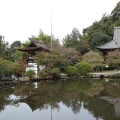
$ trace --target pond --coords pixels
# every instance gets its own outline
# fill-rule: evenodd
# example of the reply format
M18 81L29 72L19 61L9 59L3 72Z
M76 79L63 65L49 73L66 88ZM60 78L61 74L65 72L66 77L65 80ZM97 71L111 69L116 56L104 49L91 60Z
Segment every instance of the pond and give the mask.
M0 88L0 120L54 120L120 120L120 80L110 80L106 79L100 80L87 79L85 80L77 80L55 81L50 81L30 82L18 85L11 87L8 86L3 88Z

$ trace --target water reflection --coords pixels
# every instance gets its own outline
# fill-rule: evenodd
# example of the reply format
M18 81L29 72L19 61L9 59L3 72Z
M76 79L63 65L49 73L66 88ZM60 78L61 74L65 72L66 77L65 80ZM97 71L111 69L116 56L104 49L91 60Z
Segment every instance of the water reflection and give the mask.
M16 113L16 117L11 117L12 120L26 119L33 120L33 118L38 119L55 119L59 120L64 119L74 120L72 119L97 120L119 120L120 118L120 84L119 80L90 80L85 80L67 81L47 82L41 81L37 83L32 83L22 84L18 86L16 86L12 88L2 88L0 91L0 115L2 120L6 120L11 118L5 117L6 113L8 117L10 114L11 116L13 110L15 115ZM19 116L18 111L21 111L22 116L23 117ZM30 116L26 118L26 115Z

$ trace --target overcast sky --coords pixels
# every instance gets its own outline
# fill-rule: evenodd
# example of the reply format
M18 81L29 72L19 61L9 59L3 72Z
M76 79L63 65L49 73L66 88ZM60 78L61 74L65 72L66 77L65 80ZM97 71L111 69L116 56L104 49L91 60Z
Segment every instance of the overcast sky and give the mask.
M0 28L0 34L4 36L5 36L5 41L7 41L10 43L15 42L13 41L19 40L22 42L27 40L31 35L38 35L40 29L42 29L44 33L50 35L51 33L51 5L52 7L52 32L55 37L60 39L64 38L68 33L69 35L74 27L78 28L81 34L83 29L91 25L92 25L93 22L97 20L97 21L101 19L102 15L105 13L110 14L111 12L119 1L120 0L0 0Z

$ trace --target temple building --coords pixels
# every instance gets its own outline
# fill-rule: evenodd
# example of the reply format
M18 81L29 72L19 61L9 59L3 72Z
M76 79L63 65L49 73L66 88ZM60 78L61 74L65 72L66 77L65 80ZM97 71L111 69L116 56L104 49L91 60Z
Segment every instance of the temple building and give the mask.
M107 53L107 52L112 51L118 49L120 49L120 26L116 27L114 27L114 29L113 40L103 45L97 47L97 49L99 49L103 54L104 55L108 54Z
M28 47L24 48L17 49L20 51L29 53L28 54L28 56L26 60L27 63L26 68L26 72L29 70L34 70L36 74L37 74L39 70L43 69L45 66L44 65L40 65L38 66L36 62L35 64L33 57L34 59L35 54L38 52L43 52L41 51L48 52L51 50L44 44L43 43L42 41L33 40L29 45Z

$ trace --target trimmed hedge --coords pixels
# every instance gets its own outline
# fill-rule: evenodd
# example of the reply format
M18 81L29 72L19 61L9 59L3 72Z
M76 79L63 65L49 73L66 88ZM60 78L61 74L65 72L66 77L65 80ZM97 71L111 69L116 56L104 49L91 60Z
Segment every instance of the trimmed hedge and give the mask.
M93 71L93 67L90 63L84 62L78 62L80 63L76 63L75 66L77 68L78 72L78 74L83 75L88 75L86 74Z
M58 68L53 68L51 73L52 73L53 78L58 78L60 75L60 69Z
M52 72L51 74L52 69L50 68L46 68L42 69L39 73L39 76L42 77L51 76Z
M78 72L76 68L73 66L67 66L65 70L66 74L71 77L72 76L77 76Z
M35 71L33 70L29 70L26 72L26 76L30 78L33 78L33 75L35 75Z

